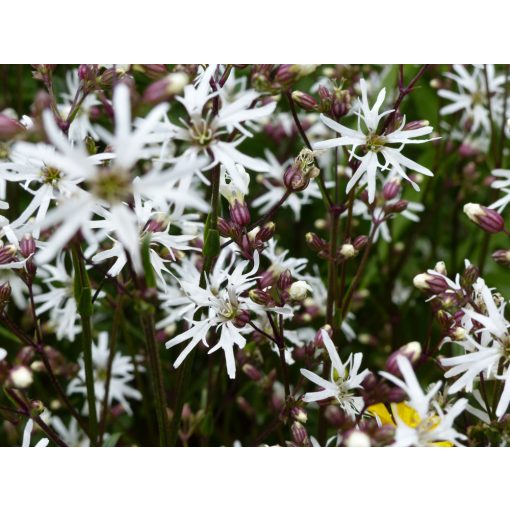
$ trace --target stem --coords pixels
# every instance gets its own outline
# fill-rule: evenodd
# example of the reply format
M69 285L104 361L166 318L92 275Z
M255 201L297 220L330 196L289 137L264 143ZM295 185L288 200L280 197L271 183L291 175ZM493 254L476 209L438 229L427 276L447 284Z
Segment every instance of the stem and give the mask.
M159 353L159 347L155 337L154 320L154 313L151 308L147 311L143 312L141 318L142 326L147 345L147 349L151 371L151 376L156 408L159 436L159 440L160 446L170 446L170 426L168 418L165 392L161 367L161 363Z
M93 365L92 354L92 337L91 316L93 305L90 285L80 245L73 242L72 251L72 256L75 275L74 291L78 310L81 318L82 328L82 341L88 406L89 410L89 434L91 446L96 446L98 437L98 428Z

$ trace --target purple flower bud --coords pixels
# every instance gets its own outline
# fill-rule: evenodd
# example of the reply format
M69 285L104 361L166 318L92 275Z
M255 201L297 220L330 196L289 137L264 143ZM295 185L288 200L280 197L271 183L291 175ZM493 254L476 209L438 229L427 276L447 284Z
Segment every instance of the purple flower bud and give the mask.
M402 199L392 204L387 204L384 209L388 213L398 213L402 212L406 209L408 205L408 201Z
M391 179L390 181L386 182L383 188L383 195L385 200L392 200L401 192L402 188L401 184L399 179Z
M242 370L251 380L255 381L259 381L262 377L262 375L260 371L252 365L248 363L242 365Z
M175 72L151 84L146 90L143 97L146 102L153 103L161 102L181 93L189 81L189 76L183 72Z
M249 311L245 310L241 310L234 319L233 322L236 327L241 328L245 326L250 320L250 315Z
M500 264L505 266L509 266L510 264L510 250L502 249L495 251L492 255L493 260Z
M18 121L4 114L0 113L0 140L8 140L22 132L26 130L25 126Z
M294 421L291 427L291 431L293 439L296 444L300 446L308 446L310 443L308 433L306 429L303 424L297 421Z
M463 208L464 212L470 220L479 226L485 231L489 233L498 233L504 231L504 219L497 211L474 203L468 203Z
M422 273L415 276L413 280L413 283L415 287L421 290L427 291L433 294L438 294L448 290L449 287L447 281L443 278L441 276L427 273Z
M232 221L241 227L249 225L251 219L250 212L246 203L235 200L234 204L230 206L230 213Z
M429 121L425 120L417 120L409 122L405 125L403 129L408 131L418 129L429 126Z
M385 366L386 371L400 378L402 375L398 366L397 359L399 356L403 356L407 358L413 366L417 362L421 355L422 350L419 342L413 341L401 347L390 355L387 360Z
M273 236L274 235L276 226L274 222L268 222L263 226L261 227L256 236L256 240L258 241L265 242L269 241Z
M305 237L305 239L309 247L316 251L320 251L324 250L327 246L328 244L325 240L321 238L316 234L312 232L308 232Z
M293 419L303 424L307 422L308 415L307 417L307 412L301 407L296 406L292 408L290 414Z
M290 270L285 270L285 271L281 273L278 279L277 285L279 289L283 290L287 290L292 284L292 280L293 280Z
M473 285L476 281L478 278L480 274L479 268L471 264L465 270L463 275L462 276L462 283L464 287L469 287Z
M359 251L365 247L368 241L368 237L364 235L361 235L356 237L352 243L352 244L357 251Z
M260 305L267 306L268 306L273 300L269 293L266 292L260 289L251 289L249 292L249 298L254 302Z
M294 91L292 94L292 99L302 108L308 111L314 111L318 104L316 100L310 95L300 91Z
M35 253L36 249L36 243L34 239L30 234L24 235L19 244L20 248L20 252L24 258L27 258Z
M217 228L219 232L222 237L231 237L232 233L232 229L230 223L226 220L225 219L220 217L217 222Z
M98 66L91 64L80 64L78 68L78 75L80 79L85 82L90 82L95 80L97 76L98 70Z
M17 251L16 247L13 245L6 245L1 248L0 249L0 264L7 264L15 260L15 255Z

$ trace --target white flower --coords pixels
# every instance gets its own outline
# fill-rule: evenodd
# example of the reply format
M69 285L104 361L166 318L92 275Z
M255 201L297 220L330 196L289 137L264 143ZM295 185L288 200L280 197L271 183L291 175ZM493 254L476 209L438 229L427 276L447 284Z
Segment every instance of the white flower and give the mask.
M207 318L192 321L188 330L178 335L165 344L169 348L189 340L188 344L178 357L174 363L174 368L178 367L195 346L201 342L208 347L207 336L211 329L221 332L218 342L208 351L209 355L221 348L224 352L226 361L227 371L230 378L234 378L236 371L234 352L234 345L243 348L247 342L243 335L246 331L243 325L247 323L244 317L248 309L249 299L242 296L244 292L254 285L259 264L258 252L254 252L253 268L245 274L244 272L250 261L244 261L238 264L232 269L235 258L226 270L218 269L207 279L206 289L200 287L200 282L196 278L196 273L189 278L179 280L180 286L194 304L193 316L201 309L207 309Z
M21 447L30 447L30 441L34 423L32 419L29 419L24 429L22 443ZM34 447L44 447L48 446L49 442L48 438L43 438L36 443Z
M408 397L406 403L392 404L393 417L396 426L394 446L435 446L439 443L446 442L459 445L458 439L465 439L465 436L456 431L453 427L453 423L456 418L465 408L467 403L467 399L460 399L445 413L433 399L434 399L442 383L438 382L433 385L427 393L423 391L417 379L411 364L405 356L397 356L397 363L404 380L399 379L393 375L386 372L379 373L405 391Z
M6 358L7 354L7 351L5 349L1 348L0 349L0 361L2 361Z
M128 399L141 400L142 396L140 392L131 386L134 376L134 372L135 368L131 357L122 355L120 352L116 352L114 356L111 368L111 374L107 406L111 407L112 403L116 402L120 403L125 411L131 416L132 412ZM108 362L110 354L108 343L108 332L100 332L97 343L92 343L92 359L94 371L94 386L96 401L97 413L100 414L100 410L104 403ZM76 378L71 381L66 392L70 394L78 393L86 396L85 373L83 358L79 358L80 370Z
M51 425L66 444L71 447L86 447L90 446L90 440L83 431L74 417L70 418L68 426L66 426L60 417L52 416L49 421Z
M350 157L360 161L360 165L349 181L346 188L347 194L362 178L367 181L369 203L374 202L378 169L382 171L390 168L400 176L410 182L415 190L419 190L417 184L408 177L404 169L407 168L428 176L433 176L431 171L406 157L401 152L406 144L426 143L430 139L416 139L431 133L433 128L427 125L416 129L405 129L405 117L400 125L394 132L378 134L379 121L392 111L378 112L384 101L386 92L385 88L381 90L373 107L369 106L368 102L366 81L362 79L360 83L362 95L358 105L358 127L356 131L342 125L321 114L321 121L342 136L338 138L319 142L314 145L314 149L325 149L343 146L351 146ZM355 153L358 148L364 148L366 153L361 156ZM379 155L383 157L383 161L379 160Z
M81 326L77 322L79 318L76 301L74 297L73 286L74 272L66 268L65 261L65 255L61 254L56 260L56 265L44 264L40 269L44 277L43 281L50 289L46 292L39 293L33 298L37 305L36 312L37 316L49 311L51 323L55 326L57 338L60 339L66 338L71 341L74 341L76 334L81 331Z
M491 129L489 115L487 86L485 79L483 67L475 66L471 75L461 64L453 64L454 73L444 73L458 85L459 92L443 89L438 91L439 96L452 102L440 109L440 115L446 115L462 111L461 123L470 122L470 131L474 133L481 128L486 133L490 133ZM501 115L503 110L503 102L501 96L503 92L504 76L496 76L494 65L490 64L487 67L488 87L493 115L498 119Z
M490 205L489 207L496 210L501 213L503 211L510 201L510 170L502 169L494 169L491 173L496 179L491 183L491 187L495 189L499 189L506 194L505 195Z
M331 360L331 371L330 380L326 380L310 371L306 369L300 369L302 375L324 389L316 392L306 393L303 397L304 402L313 402L322 400L333 397L337 400L341 408L348 414L353 416L361 412L364 405L363 398L355 395L355 390L361 387L361 384L370 371L366 369L358 373L362 360L362 353L351 354L345 363L342 363L337 351L326 330L322 329L321 332L324 344Z
M260 94L254 90L247 90L240 93L237 99L229 104L227 95L212 91L210 81L216 70L216 65L209 65L198 78L195 84L187 85L184 89L184 96L176 98L184 105L188 115L188 119L180 119L181 125L174 125L168 119L159 125L159 129L174 139L188 142L189 146L177 159L195 162L195 171L208 169L220 163L226 167L234 184L242 190L243 180L238 171L237 163L253 171L267 171L268 167L266 162L260 159L247 156L236 148L247 138L252 136L251 132L245 127L247 122L259 121L270 115L276 107L275 101L260 107L252 107L253 103L259 98ZM204 108L208 102L219 94L221 98L221 104L217 115L213 116L210 111L204 112ZM221 138L227 138L234 130L238 130L243 135L234 141L225 141ZM204 155L208 158L204 164L196 165L200 155Z

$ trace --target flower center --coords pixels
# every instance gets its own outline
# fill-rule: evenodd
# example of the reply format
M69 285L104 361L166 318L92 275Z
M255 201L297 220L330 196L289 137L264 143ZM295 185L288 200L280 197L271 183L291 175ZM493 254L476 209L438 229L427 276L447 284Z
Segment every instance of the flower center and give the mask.
M367 149L374 152L378 152L384 147L386 142L386 137L382 136L372 132L367 135L366 143Z
M10 153L9 146L5 143L0 142L0 159L7 159Z
M207 120L201 119L195 119L197 120L192 120L189 128L191 139L197 144L201 146L208 146L213 139L214 135L214 131L209 124Z
M120 202L129 200L132 195L132 183L127 172L114 167L101 169L97 177L92 186L92 193L98 197L110 203Z
M62 177L62 172L58 169L54 167L49 167L45 166L41 172L41 176L43 184L48 184L55 187Z

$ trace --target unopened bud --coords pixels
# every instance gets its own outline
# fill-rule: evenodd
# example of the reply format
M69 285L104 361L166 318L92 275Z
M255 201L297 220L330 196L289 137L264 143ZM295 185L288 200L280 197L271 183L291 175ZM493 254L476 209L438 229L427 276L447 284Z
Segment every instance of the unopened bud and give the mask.
M239 328L243 328L250 320L250 315L249 311L245 310L241 310L237 315L232 322L235 326Z
M492 254L492 256L493 260L498 263L505 266L509 266L510 264L510 250L501 249L496 251Z
M271 295L266 292L260 289L251 289L249 292L249 298L255 303L260 305L267 306L272 300Z
M317 108L318 104L316 100L311 96L303 92L299 91L293 91L292 94L292 99L302 108L308 111L313 111Z
M255 237L257 241L266 242L272 238L275 232L275 230L276 226L274 222L269 222L265 224L265 225L261 227Z
M497 233L504 230L504 219L497 211L474 203L469 203L464 206L463 210L470 220L479 226L485 231L489 233Z
M21 240L19 244L20 248L20 252L24 258L27 258L35 253L36 249L36 243L34 239L30 234L26 234Z
M358 252L365 247L368 241L368 237L364 235L360 235L355 238L352 244L356 251L358 251Z
M332 328L329 324L325 324L321 329L319 329L315 335L314 339L314 343L316 348L323 348L324 346L322 335L323 330L325 330L327 334L331 337L333 333L333 329Z
M226 219L219 217L217 223L217 227L218 231L222 237L230 237L232 234L232 229L230 224Z
M305 236L305 240L309 247L316 251L322 251L326 248L327 244L327 242L316 234L312 232L308 232Z
M391 200L395 198L400 192L402 188L401 184L399 179L392 179L385 183L383 190L383 195L385 200Z
M164 78L157 81L150 85L146 90L144 94L144 100L148 102L153 103L164 101L171 97L179 94L183 91L185 86L189 83L189 75L183 72L176 72L170 74Z
M12 118L7 115L0 113L0 140L8 140L12 138L16 135L26 130L25 126L15 119Z
M469 287L475 283L478 278L480 274L479 268L471 264L465 270L462 276L462 282L463 286L468 287Z
M405 125L403 129L406 130L412 130L419 129L424 127L428 127L430 124L428 120L417 120L409 122Z
M351 244L347 243L342 245L339 251L341 256L345 259L347 259L355 257L358 253L357 249Z
M30 369L26 367L21 365L13 368L9 373L10 379L14 387L22 389L29 387L33 382L33 377L32 373Z
M295 407L291 409L291 417L293 418L297 421L303 424L307 423L307 417L308 419L307 412L301 407Z
M403 356L407 358L410 362L412 364L416 363L421 356L422 350L420 343L416 341L413 341L401 347L397 350L392 353L388 358L385 365L385 369L390 373L398 377L402 375L398 366L397 360L399 356Z
M7 264L13 261L14 261L16 252L17 250L15 246L13 245L7 245L0 248L0 265L3 264Z
M398 213L402 212L407 209L408 205L408 201L402 199L392 204L387 204L385 207L385 211L388 213Z
M309 444L309 438L308 433L306 429L303 424L298 421L294 421L291 427L291 431L293 439L296 444L304 446Z
M448 289L448 285L445 279L441 277L436 275L432 275L428 273L423 273L416 275L413 279L413 285L417 288L421 290L432 292L433 294L437 294L443 292Z
M290 286L289 293L291 299L295 301L302 301L307 297L308 293L313 291L310 285L304 281L296 281Z
M242 366L242 370L251 380L255 381L259 381L262 377L262 375L260 371L252 365L247 363Z
M279 289L283 290L287 290L292 284L292 280L293 280L290 270L285 270L285 271L281 273L278 279L277 285Z
M240 202L236 200L233 205L230 206L230 213L232 221L241 227L249 225L250 221L251 221L250 212L246 203L244 202Z
M354 430L346 438L344 443L346 447L371 447L371 440L369 436L365 432Z

